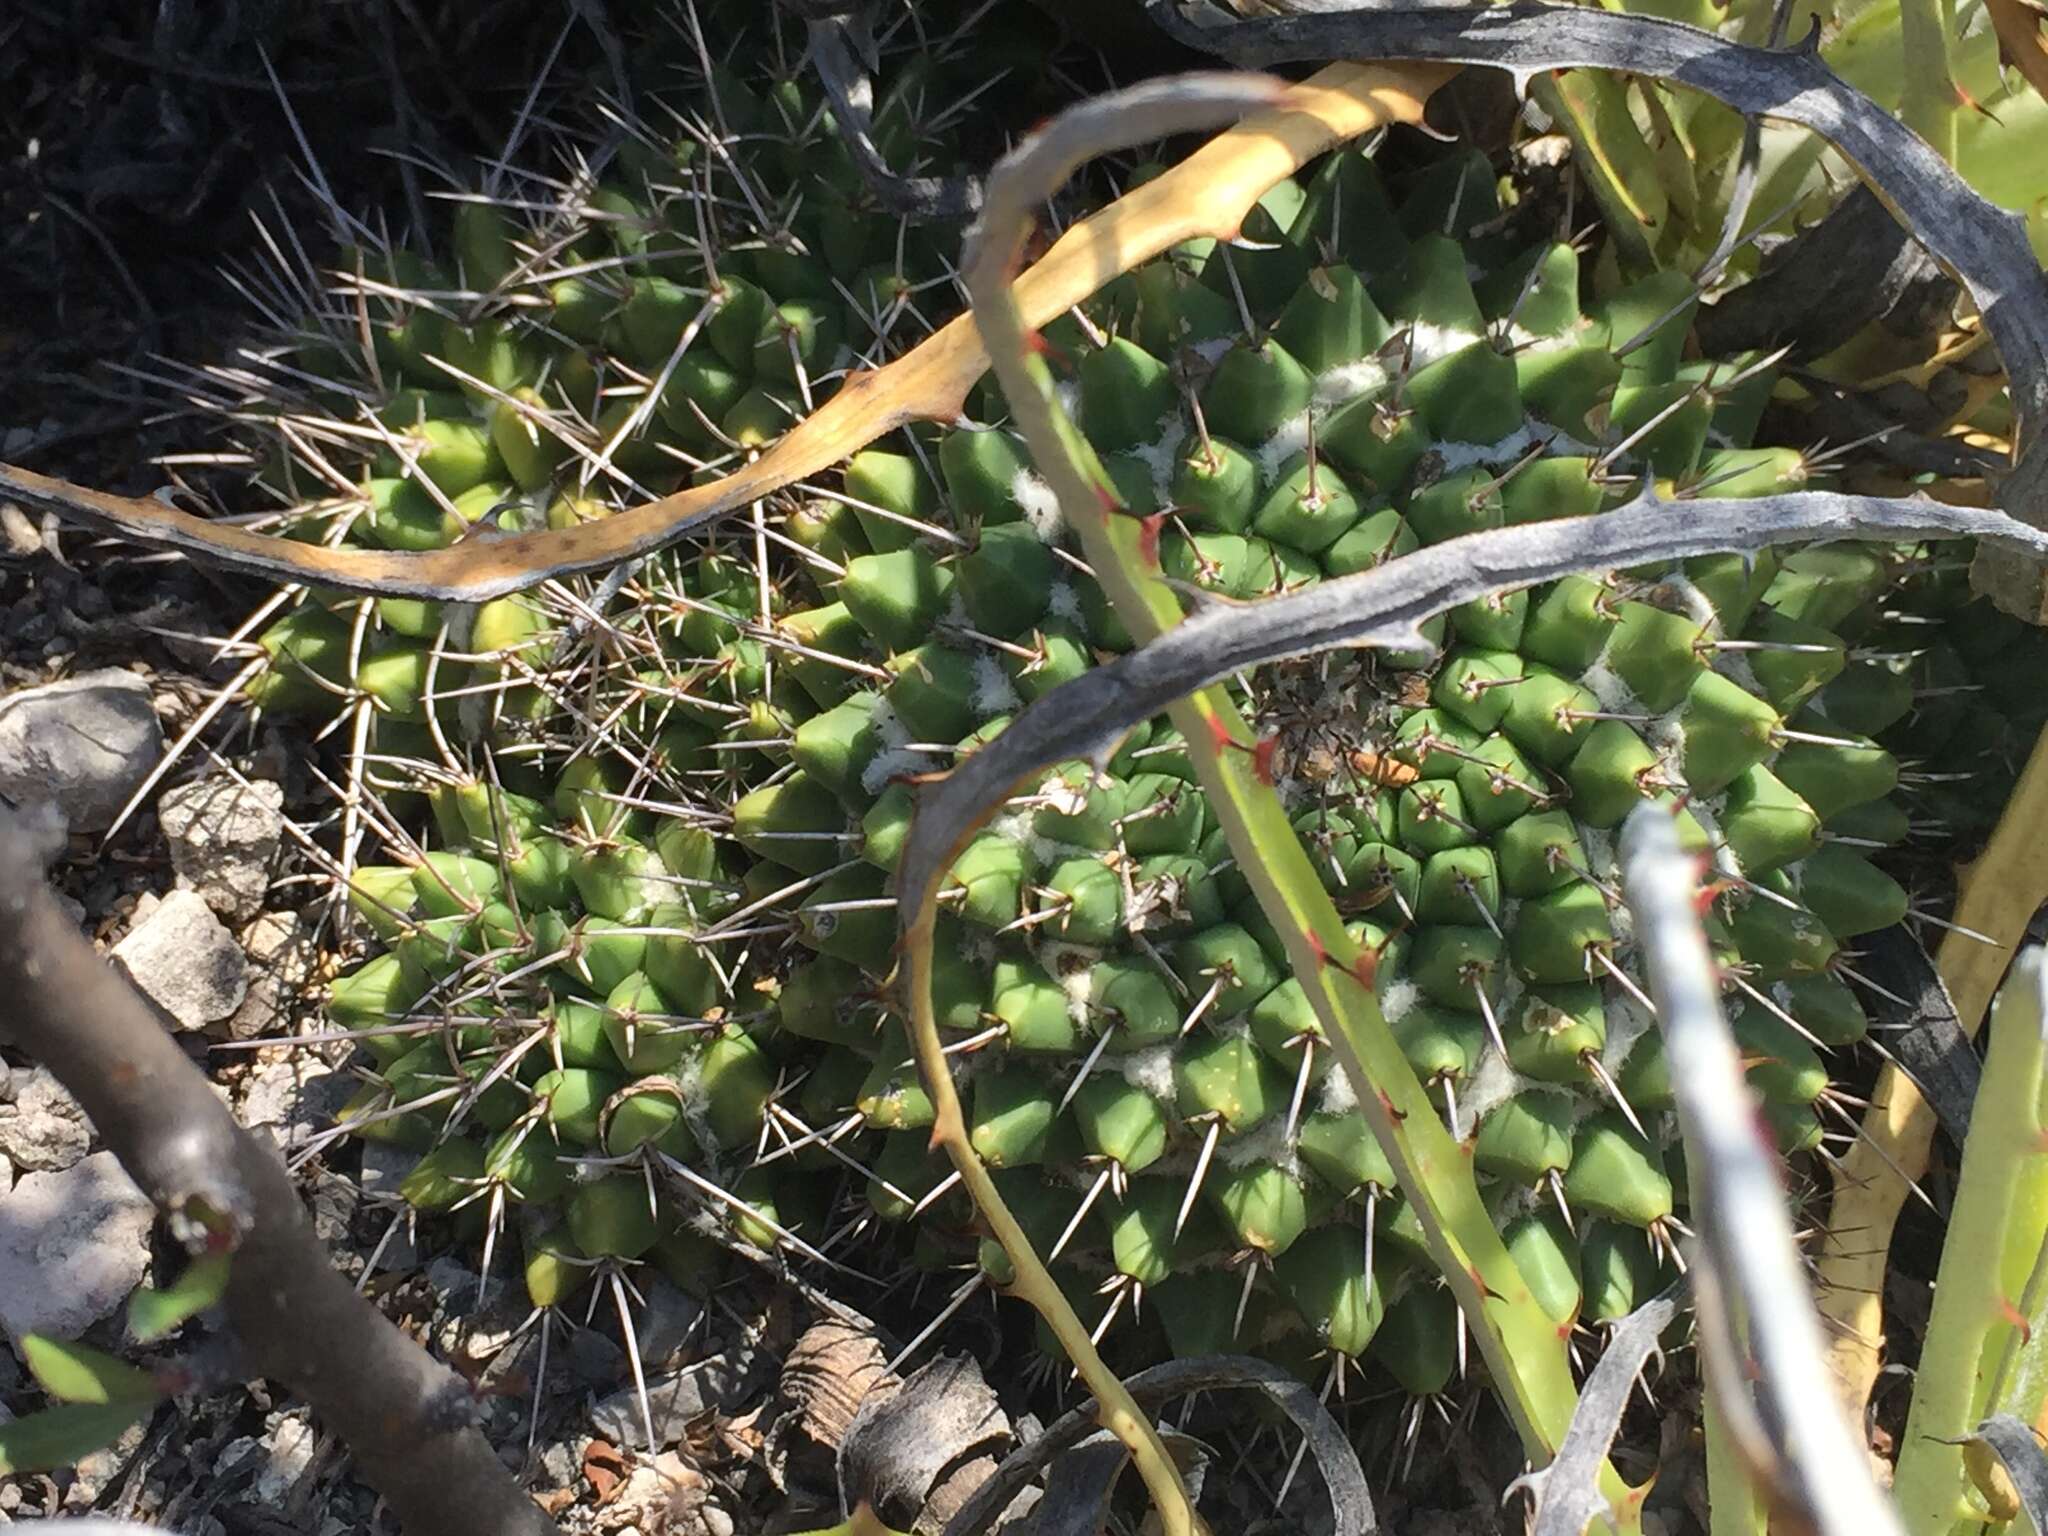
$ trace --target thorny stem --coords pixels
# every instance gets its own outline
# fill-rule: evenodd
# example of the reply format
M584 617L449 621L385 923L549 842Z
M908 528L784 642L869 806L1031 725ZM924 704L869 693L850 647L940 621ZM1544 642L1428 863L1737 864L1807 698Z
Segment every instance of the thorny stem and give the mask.
M1213 684L1169 704L1238 862L1288 950L1291 964L1354 1086L1356 1097L1428 1233L1433 1255L1463 1307L1531 1460L1548 1461L1566 1432L1576 1400L1562 1339L1508 1254L1473 1182L1464 1152L1440 1123L1379 1010L1370 984L1372 961L1351 938L1294 835L1274 789L1255 768L1254 737L1226 692ZM1006 293L1006 269L1037 207L1085 157L1159 136L1162 98L1175 111L1209 119L1268 101L1274 83L1262 76L1185 76L1103 98L1070 112L1008 158L990 183L988 207L971 247L965 279L1014 418L1118 611L1141 646L1182 624L1180 598L1162 574L1148 525L1125 512L1089 446L1062 412L1043 361L1029 356L1021 317ZM1629 1492L1610 1471L1604 1479L1626 1529L1636 1524ZM1431 80L1424 76L1396 110L1419 119Z
M1839 1163L1817 1268L1823 1312L1832 1325L1831 1362L1844 1402L1859 1415L1877 1378L1883 1335L1883 1285L1894 1228L1908 1192L1926 1169L1937 1121L1932 1107L1895 1062L1884 1067L1863 1118L1861 1136ZM2040 832L2048 822L2048 733L2042 734L1988 845L1978 859L1961 871L1953 924L1936 953L1936 965L1965 1037L1974 1036L2033 916L2048 899L2048 841ZM1995 941L1988 945L1972 935L1985 934Z
M906 879L899 891L912 1039L934 1111L933 1142L945 1147L977 1208L1009 1258L1015 1277L1010 1289L1040 1311L1095 1398L1104 1426L1129 1449L1169 1536L1192 1536L1206 1530L1151 1420L1102 1360L1090 1336L1004 1202L971 1144L932 1009L933 929L938 881L929 869L925 880ZM1200 174L1202 216L1214 233L1227 234L1265 189L1325 147L1368 130L1393 112L1419 113L1420 99L1388 72L1347 65L1328 68L1285 99L1292 110L1268 112L1225 134L1182 168ZM1024 408L1037 392L1016 370L1023 357L1024 318L1011 283L1020 231L1018 198L1028 210L1031 193L1015 187L1014 155L990 182L990 210L970 249L967 281L982 323L996 339L990 348L1014 407ZM1216 97L1189 97L1177 88L1154 88L1145 99L1151 109L1148 138L1205 125L1218 116ZM1228 99L1230 111L1274 102L1280 83L1264 81L1255 92ZM1084 107L1054 122L1045 137L1090 132ZM1112 263L1119 272L1134 261L1127 241L1111 240ZM1041 467L1058 477L1061 455L1039 453ZM1055 481L1063 503L1072 505L1071 484ZM1096 282L1109 278L1096 255Z
M1820 1326L1787 1208L1775 1150L1753 1104L1739 1049L1720 1009L1718 973L1698 911L1700 863L1681 850L1676 823L1666 808L1646 803L1629 815L1622 837L1624 885L1649 977L1685 1140L1692 1216L1714 1285L1701 1293L1700 1328L1734 1356L1734 1314L1744 1317L1763 1399L1761 1415L1740 1373L1714 1393L1716 1407L1740 1442L1756 1443L1758 1421L1771 1425L1769 1473L1805 1525L1829 1536L1896 1536L1900 1524L1868 1471L1867 1458L1830 1387Z

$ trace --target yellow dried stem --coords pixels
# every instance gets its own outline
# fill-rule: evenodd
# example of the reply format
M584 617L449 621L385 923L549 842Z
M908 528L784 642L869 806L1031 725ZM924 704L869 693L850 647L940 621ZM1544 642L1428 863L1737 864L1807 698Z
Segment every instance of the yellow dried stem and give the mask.
M1833 1329L1830 1356L1846 1408L1859 1423L1879 1371L1884 1340L1883 1291L1892 1234L1909 1186L1925 1172L1936 1124L1933 1109L1894 1063L1881 1074L1858 1140L1836 1167L1833 1198L1818 1263L1821 1310ZM1979 858L1961 870L1954 923L1993 942L1951 930L1937 951L1936 964L1965 1036L1974 1036L2035 912L2048 900L2048 789L2048 732L2043 732L1992 837Z
M0 463L0 492L55 510L115 536L180 550L270 578L360 592L479 602L577 571L604 570L681 538L689 530L845 460L869 443L916 420L953 421L989 360L971 316L962 315L881 369L851 377L834 396L757 458L730 476L574 528L524 533L414 554L298 543L193 516L153 500L113 496ZM1290 93L1288 105L1230 130L1173 170L1130 192L1068 230L1017 282L1017 297L1031 326L1044 325L1113 278L1188 237L1231 235L1259 195L1321 151L1389 121L1406 120L1452 70L1449 66L1383 66L1346 63L1324 69Z

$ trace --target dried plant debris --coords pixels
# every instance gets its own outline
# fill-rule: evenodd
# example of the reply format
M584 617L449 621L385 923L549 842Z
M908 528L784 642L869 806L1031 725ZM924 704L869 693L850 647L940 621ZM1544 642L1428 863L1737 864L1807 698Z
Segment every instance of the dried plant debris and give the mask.
M894 1393L871 1396L855 1417L839 1448L839 1477L847 1507L867 1502L889 1524L920 1533L939 1530L947 1513L990 1476L1011 1439L1012 1424L973 1360L964 1357L942 1357L913 1372Z

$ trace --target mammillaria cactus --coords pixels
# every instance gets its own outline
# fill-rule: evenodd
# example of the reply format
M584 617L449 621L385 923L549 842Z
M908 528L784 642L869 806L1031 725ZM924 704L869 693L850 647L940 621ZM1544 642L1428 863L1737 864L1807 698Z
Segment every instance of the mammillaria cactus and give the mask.
M876 1215L912 1217L931 1261L974 1251L973 1216L927 1145L931 1112L887 984L895 964L892 876L916 806L915 781L994 737L1011 713L1130 642L988 387L961 421L860 452L831 483L763 508L737 550L658 556L626 579L627 608L595 619L566 588L454 614L384 598L367 620L304 608L268 632L264 703L357 701L370 779L424 793L434 831L401 865L357 868L351 899L391 946L336 987L336 1018L366 1032L379 1068L351 1123L422 1147L415 1205L527 1211L533 1298L553 1302L596 1263L657 1260L687 1278L705 1252L680 1223L687 1204L764 1243L828 1243L827 1189L809 1170L852 1165ZM1835 1050L1864 1033L1839 943L1897 918L1905 896L1865 855L1897 771L1873 740L1911 704L1888 660L1849 647L1918 551L1834 547L1621 571L1467 605L1432 628L1442 652L1283 665L1241 680L1240 698L1303 847L1367 953L1383 1012L1471 1158L1511 1254L1556 1322L1617 1317L1654 1289L1685 1204L1665 1155L1671 1095L1616 894L1613 831L1640 800L1666 801L1720 878L1713 917L1755 1082L1787 1151L1817 1145ZM1754 441L1774 377L1766 358L1697 356L1692 281L1673 271L1602 286L1478 156L1452 155L1386 180L1366 153L1341 150L1270 192L1234 243L1192 242L1119 278L1045 335L1078 424L1177 580L1227 602L1346 574L1470 530L1597 512L1647 475L1670 500L1775 493L1824 472L1803 453ZM1127 740L1103 776L1073 763L1015 801L960 857L943 890L936 1001L983 1161L1085 1309L1134 1353L1239 1346L1380 1360L1411 1393L1439 1391L1455 1364L1451 1302L1280 943L1250 897L1176 729L1162 718ZM637 275L589 300L552 279L544 303L506 309L519 376L453 396L412 459L388 443L357 505L367 539L434 546L511 502L561 528L604 510L575 489L594 459L655 488L759 447L863 355L863 272L808 226L833 275L727 230L693 283ZM647 264L639 223L601 219L614 261ZM403 371L476 350L447 327ZM902 316L937 266L888 272ZM677 273L708 254L670 223ZM530 291L514 256L493 291Z

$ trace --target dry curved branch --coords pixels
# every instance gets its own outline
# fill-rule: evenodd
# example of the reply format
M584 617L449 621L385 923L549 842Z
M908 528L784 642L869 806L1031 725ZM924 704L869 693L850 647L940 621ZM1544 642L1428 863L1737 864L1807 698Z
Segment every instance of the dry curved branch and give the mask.
M247 1134L136 992L107 968L56 903L41 876L51 841L22 816L0 811L0 988L6 1039L46 1065L79 1102L108 1146L189 1246L203 1243L209 1231L233 1243L225 1306L236 1337L254 1371L299 1393L352 1450L364 1477L389 1503L410 1536L462 1536L481 1530L512 1536L551 1536L556 1530L509 1474L474 1424L474 1401L466 1384L398 1331L331 1266L278 1156Z
M1806 492L1759 498L1691 501L1679 519L1670 503L1648 491L1610 513L1468 534L1422 549L1368 570L1251 604L1204 598L1198 610L1153 643L1061 685L1022 711L1005 731L923 790L898 872L899 919L913 926L920 892L935 883L975 830L1027 775L1075 758L1103 762L1129 730L1188 692L1257 665L1342 647L1426 648L1419 625L1461 603L1570 574L1787 543L1850 539L1909 540L1969 537L2008 540L2038 556L2048 556L2048 535L1999 513L1946 506L1930 501Z
M1598 1472L1608 1454L1639 1376L1650 1358L1659 1351L1661 1336L1679 1312L1676 1296L1668 1292L1649 1300L1615 1325L1583 1387L1571 1424L1553 1462L1519 1476L1507 1492L1527 1491L1533 1506L1532 1536L1583 1536L1595 1520L1611 1519L1611 1508L1600 1488Z
M1380 1528L1356 1451L1320 1399L1297 1377L1270 1363L1249 1357L1217 1356L1167 1362L1134 1375L1124 1384L1134 1400L1151 1412L1176 1398L1199 1392L1239 1388L1259 1391L1302 1432L1332 1501L1333 1529L1347 1536L1372 1536ZM944 1536L981 1536L1017 1495L1062 1456L1085 1443L1098 1429L1092 1404L1072 1409L1030 1442L1011 1454L945 1526Z

